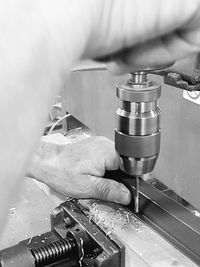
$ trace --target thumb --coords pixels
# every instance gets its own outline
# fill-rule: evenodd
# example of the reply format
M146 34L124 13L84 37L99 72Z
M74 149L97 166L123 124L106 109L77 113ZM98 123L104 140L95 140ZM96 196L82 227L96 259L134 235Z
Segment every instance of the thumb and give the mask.
M127 187L121 183L108 179L99 177L95 177L93 176L89 178L92 179L92 180L89 187L88 185L86 192L85 190L84 195L87 195L87 197L99 199L118 203L125 205L129 204L131 200L131 194Z

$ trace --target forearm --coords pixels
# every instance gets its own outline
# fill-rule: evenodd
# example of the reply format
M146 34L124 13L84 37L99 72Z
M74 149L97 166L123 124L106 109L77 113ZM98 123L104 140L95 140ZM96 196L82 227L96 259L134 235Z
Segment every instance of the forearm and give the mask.
M2 37L0 47L0 71L1 75L0 80L0 114L6 118L1 120L0 139L0 146L1 150L0 159L0 229L3 229L9 205L13 197L17 194L30 162L33 153L37 144L45 122L49 108L56 93L61 87L63 73L66 75L67 70L71 65L81 54L84 47L84 38L82 38L83 45L77 44L77 35L84 34L77 23L75 25L77 34L74 34L74 29L69 27L73 22L72 13L77 14L77 11L70 8L70 15L65 16L65 21L61 21L60 10L53 8L53 0L45 5L45 1L26 1L7 1L1 3L1 20L0 33ZM65 27L65 39L63 36L62 27ZM50 14L45 14L45 7L50 8L46 11ZM44 8L38 4L43 2ZM63 38L62 43L59 38Z

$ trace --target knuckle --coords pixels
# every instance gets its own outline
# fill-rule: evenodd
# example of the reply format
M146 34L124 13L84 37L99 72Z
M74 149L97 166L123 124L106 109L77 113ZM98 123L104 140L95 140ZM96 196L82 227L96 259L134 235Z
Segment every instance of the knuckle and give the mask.
M109 196L111 192L111 187L110 189L109 183L105 182L102 182L98 184L95 190L95 193L97 198L106 200L109 199Z

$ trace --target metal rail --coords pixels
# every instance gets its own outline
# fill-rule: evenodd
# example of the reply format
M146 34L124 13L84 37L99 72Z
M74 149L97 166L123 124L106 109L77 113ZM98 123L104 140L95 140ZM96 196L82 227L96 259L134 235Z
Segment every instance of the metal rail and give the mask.
M199 265L200 265L200 218L194 214L191 210L189 210L182 205L171 198L157 189L148 184L142 180L140 180L139 205L139 213L136 214L139 218L166 239L179 250L187 256L193 261ZM123 183L131 190L133 202L128 206L129 210L134 213L134 201L136 181L133 177L131 178L125 174L119 171L106 174L106 177L110 177ZM116 177L120 177L120 179L116 179Z

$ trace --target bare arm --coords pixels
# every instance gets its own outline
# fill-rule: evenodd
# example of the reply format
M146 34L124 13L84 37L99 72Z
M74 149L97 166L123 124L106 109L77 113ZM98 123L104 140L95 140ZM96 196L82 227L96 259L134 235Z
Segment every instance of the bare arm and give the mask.
M66 74L68 69L74 61L80 57L83 51L88 33L87 31L88 27L81 29L80 24L84 22L87 26L87 19L84 21L84 5L81 9L80 3L76 1L72 4L68 5L68 1L60 1L60 5L53 4L53 1L9 1L0 1L0 16L1 20L0 27L0 96L0 112L1 116L0 135L0 229L3 229L8 208L13 196L17 194L31 159L33 153L36 147L44 125L50 105L54 96L61 86L62 82L62 76ZM78 16L79 22L76 21Z

